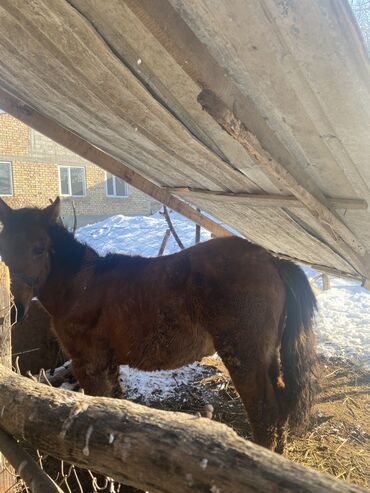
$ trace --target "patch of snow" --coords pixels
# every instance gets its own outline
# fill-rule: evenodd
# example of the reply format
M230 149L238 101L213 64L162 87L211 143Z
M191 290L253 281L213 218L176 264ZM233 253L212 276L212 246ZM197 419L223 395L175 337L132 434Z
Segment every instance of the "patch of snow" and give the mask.
M322 292L318 297L318 304L319 310L316 323L316 328L318 339L318 348L325 354L331 356L336 356L347 357L354 360L358 363L370 367L370 293L357 285L342 284L336 280L336 283L327 291Z
M354 282L331 277L331 289L318 295L319 313L316 320L316 326L319 350L326 355L349 357L370 368L370 293ZM148 217L128 217L121 215L112 217L98 223L81 228L76 233L77 238L93 247L99 254L104 255L108 253L124 253L132 255L156 256L168 225L161 213ZM121 376L124 382L123 386L126 397L130 399L148 403L175 397L181 402L186 396L185 385L191 385L208 375L210 370L196 362L186 367L171 371L145 372L131 369L126 366L121 367ZM171 218L178 234L186 247L194 244L196 225L176 213L171 213ZM164 254L174 253L179 250L178 246L171 235ZM209 239L211 235L202 228L201 233L201 241ZM317 275L314 270L304 266L305 273L310 277Z
M143 402L148 404L159 400L172 399L179 401L183 401L186 397L186 387L209 376L211 371L216 372L198 362L186 366L175 370L165 371L156 371L150 372L133 369L125 365L120 367L120 377L125 397L130 400Z

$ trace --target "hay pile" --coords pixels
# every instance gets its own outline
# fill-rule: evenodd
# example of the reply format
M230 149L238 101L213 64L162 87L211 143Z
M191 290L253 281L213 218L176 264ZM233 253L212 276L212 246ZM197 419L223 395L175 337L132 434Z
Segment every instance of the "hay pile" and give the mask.
M285 455L290 459L354 484L370 488L370 371L342 359L322 359L322 387L313 410L312 418L307 433L301 437L293 437L290 441ZM214 408L214 419L227 424L243 437L250 438L251 432L241 400L236 392L228 375L221 362L216 365L220 373L205 379L197 385L205 387L207 396L213 393L211 403ZM191 411L192 404L190 400L182 409ZM193 402L193 411L199 408L200 402ZM210 361L205 360L204 364L215 364L215 359Z
M290 459L354 484L370 488L370 371L360 367L346 360L335 358L321 358L322 374L321 389L314 407L308 430L302 437L291 437L285 455ZM207 376L187 387L179 387L179 398L150 402L151 407L205 415L210 405L213 409L212 419L222 422L233 428L237 433L247 439L251 439L251 431L243 405L221 360L213 358L205 358L202 363L207 367Z

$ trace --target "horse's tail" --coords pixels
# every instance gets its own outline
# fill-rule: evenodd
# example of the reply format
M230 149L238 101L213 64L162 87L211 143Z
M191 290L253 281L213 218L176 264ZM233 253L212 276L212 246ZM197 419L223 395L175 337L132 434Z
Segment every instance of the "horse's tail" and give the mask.
M285 313L286 317L282 335L280 355L285 388L285 398L286 412L289 417L289 425L291 429L300 429L306 424L311 406L313 402L317 387L316 382L317 360L315 345L315 338L313 330L313 321L317 305L316 298L305 274L299 266L287 261L278 260L279 274L285 285L286 293Z

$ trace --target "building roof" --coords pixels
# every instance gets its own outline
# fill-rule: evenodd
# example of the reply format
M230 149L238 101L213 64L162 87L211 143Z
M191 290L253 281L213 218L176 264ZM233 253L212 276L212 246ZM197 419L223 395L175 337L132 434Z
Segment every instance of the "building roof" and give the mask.
M46 118L100 149L163 190L192 203L250 239L277 253L317 266L366 280L370 278L370 214L367 208L370 197L370 68L369 59L351 11L346 1L294 0L206 0L199 2L184 0L112 0L108 3L84 0L23 2L19 0L0 6L0 89L0 107L9 110L3 94L14 96ZM208 90L199 101L198 96L203 89Z

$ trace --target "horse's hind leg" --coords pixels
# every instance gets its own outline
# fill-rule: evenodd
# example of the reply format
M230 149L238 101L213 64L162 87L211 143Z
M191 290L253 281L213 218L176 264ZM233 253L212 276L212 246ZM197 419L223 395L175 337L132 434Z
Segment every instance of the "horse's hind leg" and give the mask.
M279 419L279 407L269 373L270 365L266 354L256 348L251 348L246 342L239 340L242 334L240 330L233 333L228 332L224 337L219 337L215 338L215 345L218 352L227 368L246 409L252 429L254 441L258 444L274 451L277 444L277 426Z
M287 440L288 426L288 414L285 396L285 387L281 370L280 357L280 353L277 349L276 352L272 359L269 374L272 385L274 389L276 398L279 408L279 418L277 424L277 442L275 452L282 454Z

